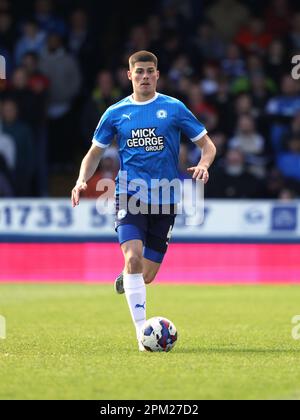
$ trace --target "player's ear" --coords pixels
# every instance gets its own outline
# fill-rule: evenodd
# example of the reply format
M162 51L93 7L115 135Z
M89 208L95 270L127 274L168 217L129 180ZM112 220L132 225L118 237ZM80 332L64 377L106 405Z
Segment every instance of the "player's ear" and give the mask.
M127 74L129 80L132 80L132 72L130 71L128 71Z
M157 70L157 81L160 77L160 72L161 71Z

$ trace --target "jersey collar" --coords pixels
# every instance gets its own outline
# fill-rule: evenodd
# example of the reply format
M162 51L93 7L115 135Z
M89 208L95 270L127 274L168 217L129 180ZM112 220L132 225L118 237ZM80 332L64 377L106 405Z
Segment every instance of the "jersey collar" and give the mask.
M129 96L129 99L131 103L137 105L141 106L149 104L153 102L158 98L159 94L160 93L156 92L154 97L151 99L147 101L143 102L139 102L134 100L132 95Z

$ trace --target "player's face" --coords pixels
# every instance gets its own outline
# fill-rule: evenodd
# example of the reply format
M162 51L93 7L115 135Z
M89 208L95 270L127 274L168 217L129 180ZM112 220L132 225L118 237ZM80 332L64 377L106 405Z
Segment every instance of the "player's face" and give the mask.
M155 67L154 63L150 62L137 62L134 67L132 67L128 73L128 78L132 81L134 93L145 98L153 96L156 90L157 84L159 77L159 72Z

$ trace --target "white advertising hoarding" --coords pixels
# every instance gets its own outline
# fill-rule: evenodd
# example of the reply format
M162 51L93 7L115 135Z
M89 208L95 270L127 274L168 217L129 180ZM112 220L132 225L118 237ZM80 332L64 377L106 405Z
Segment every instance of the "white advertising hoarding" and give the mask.
M185 214L178 214L172 237L176 240L213 240L217 238L221 240L241 239L268 240L276 239L300 241L300 201L294 201L286 203L273 201L206 200L204 222L200 224L189 225L190 217ZM116 239L114 228L114 215L106 215L98 212L95 200L82 200L79 206L73 210L68 199L47 199L35 200L24 199L17 200L5 199L0 201L0 240L4 241L10 238L27 239L39 239L76 240L103 240Z

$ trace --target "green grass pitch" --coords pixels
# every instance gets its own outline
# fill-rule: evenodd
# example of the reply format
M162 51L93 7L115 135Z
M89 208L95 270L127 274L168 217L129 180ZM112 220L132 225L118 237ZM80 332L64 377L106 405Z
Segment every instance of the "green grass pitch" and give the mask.
M169 353L138 353L134 332L124 296L115 295L111 285L2 285L0 287L0 314L5 316L7 324L7 339L0 341L0 399L151 399L300 399L300 342L292 339L292 318L300 313L300 286L279 287L271 286L212 287L192 286L154 285L147 288L147 307L148 317L161 315L171 319L177 326L179 337L176 347Z

